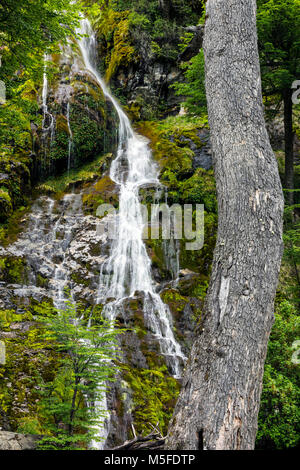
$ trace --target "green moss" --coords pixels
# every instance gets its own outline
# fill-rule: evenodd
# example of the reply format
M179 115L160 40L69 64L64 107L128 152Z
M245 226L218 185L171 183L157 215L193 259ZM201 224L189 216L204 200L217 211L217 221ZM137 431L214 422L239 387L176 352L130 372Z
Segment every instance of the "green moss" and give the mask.
M165 257L162 246L162 240L158 239L159 240L151 239L146 239L145 242L148 249L148 254L150 257L152 264L153 268L158 268L160 275L162 279L168 279L170 274L167 269L165 263Z
M137 60L137 56L135 50L133 46L129 44L129 22L127 18L125 18L116 25L114 32L114 42L105 76L108 83L116 71L121 65L124 66L128 65L129 63Z
M37 274L36 279L36 284L38 287L42 287L43 288L47 287L49 280L41 275L42 274Z
M155 426L158 422L163 434L166 434L169 421L170 421L179 391L179 382L168 374L166 366L153 369L132 369L128 366L123 366L123 371L124 379L128 384L132 391L133 407L132 411L135 427L138 433L146 433L151 431L150 423Z
M182 313L188 301L188 298L182 296L179 292L174 289L167 289L162 292L161 297L164 303L168 304L170 307L172 312L176 312L178 314Z
M28 205L24 207L20 207L14 211L4 224L0 225L0 242L3 246L7 246L9 244L14 242L23 228L23 223L25 214L30 210L30 206L29 202Z
M73 183L76 187L81 186L81 187L92 182L101 175L102 169L104 164L106 164L112 158L112 154L108 154L102 154L98 156L92 161L85 164L75 169L71 169L69 172L67 171L62 174L58 176L47 179L44 183L40 185L36 188L39 192L44 193L58 193L66 191Z
M201 118L196 119L176 117L177 118L168 118L162 121L154 122L142 122L137 125L138 131L148 138L153 151L154 157L159 164L161 169L161 181L172 190L174 186L178 186L178 182L187 178L193 174L192 165L194 154L189 145L192 141L198 149L203 145L197 133L201 128L206 127L206 122Z
M106 67L105 78L108 83L121 66L126 66L129 64L138 60L138 56L132 43L129 28L130 30L130 21L129 19L130 11L126 10L122 11L115 11L108 5L103 5L101 9L100 15L95 23L95 27L99 35L100 43L100 56L105 58L105 69Z
M53 103L50 111L56 115L56 128L53 141L48 143L50 150L49 160L51 161L54 173L58 174L67 169L69 154L69 147L70 139L72 139L71 158L71 168L76 168L94 159L95 155L103 154L114 147L115 139L115 112L107 113L107 104L102 91L98 84L90 77L86 83L84 78L80 76L72 82L73 92L69 110L69 123L64 113L63 115L60 103Z
M0 427L1 425L1 418L8 420L10 427L12 431L38 433L41 425L40 418L38 412L39 395L37 387L37 375L42 376L46 380L50 380L54 378L59 365L59 357L45 340L38 324L33 321L32 313L28 310L22 315L16 314L14 310L0 310L0 326L3 332L9 332L11 335L3 335L1 339L5 342L6 352L6 364L0 367L0 408L2 412L0 415ZM22 327L24 321L31 323L24 330ZM9 328L13 324L14 328Z
M89 285L89 283L88 279L85 278L80 275L80 273L76 272L72 272L71 277L72 280L77 284L87 286Z
M13 209L11 198L6 188L0 188L0 221L6 220L12 213Z
M19 419L18 418L18 423L17 427L16 432L24 434L34 434L39 435L37 434L42 434L42 427L38 417L36 416L26 416Z
M56 116L56 131L59 132L63 132L69 136L70 134L67 120L66 116L60 114Z
M95 214L98 206L104 203L109 203L116 207L118 206L118 192L115 183L111 180L109 176L104 176L93 185L83 196L83 208L86 213L90 213Z
M16 283L21 284L25 282L27 273L26 270L26 262L23 258L11 256L7 257L1 258L0 267L0 279L8 283Z

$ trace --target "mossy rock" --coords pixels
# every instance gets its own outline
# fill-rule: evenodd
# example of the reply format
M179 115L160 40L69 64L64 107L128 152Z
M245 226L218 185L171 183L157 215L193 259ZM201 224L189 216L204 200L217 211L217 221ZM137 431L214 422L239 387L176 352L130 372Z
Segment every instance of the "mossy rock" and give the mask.
M82 285L88 287L89 285L89 281L84 275L79 272L72 272L71 277L72 280L77 284Z
M11 215L13 211L13 207L12 203L11 198L6 188L0 188L0 221L5 221Z
M161 296L162 299L165 304L169 305L170 308L172 313L177 316L181 314L189 300L189 299L183 296L175 289L166 289L162 291Z
M27 195L28 195L31 187L30 176L30 172L27 164L23 161L24 157L22 153L18 156L10 157L2 157L0 154L0 222L6 222L16 208L27 203Z
M9 283L23 284L27 278L26 260L20 257L10 256L0 258L0 280Z
M4 337L6 349L6 364L0 367L0 408L3 413L0 413L0 426L3 418L10 427L13 432L20 430L23 425L35 422L36 429L40 429L41 421L39 406L39 401L40 397L37 386L37 375L40 375L45 381L49 381L53 380L60 364L60 356L42 339L40 327L34 322L25 320L25 316L17 315L19 323L13 323L11 319L15 320L16 315L11 311L11 318L8 319L10 323L6 329L8 332L11 324L14 335Z
M147 248L148 256L150 257L152 265L152 270L156 271L160 274L154 277L159 277L158 281L170 279L172 277L166 266L165 257L162 246L162 240L158 239L159 240L149 239L144 241ZM155 276L155 271L154 274Z
M122 376L132 391L133 408L131 412L133 416L135 428L138 433L143 434L151 431L151 427L149 423L156 426L158 422L160 428L163 433L167 433L167 428L177 399L180 387L178 381L170 376L165 365L156 368L142 369L133 369L128 366L123 366Z
M63 132L69 136L70 136L70 133L66 116L60 114L56 116L56 130L59 132Z
M91 213L95 215L98 206L104 203L108 203L114 206L114 207L118 207L119 199L118 197L119 193L117 185L111 180L109 176L104 176L93 185L88 192L83 195L83 210L87 213Z

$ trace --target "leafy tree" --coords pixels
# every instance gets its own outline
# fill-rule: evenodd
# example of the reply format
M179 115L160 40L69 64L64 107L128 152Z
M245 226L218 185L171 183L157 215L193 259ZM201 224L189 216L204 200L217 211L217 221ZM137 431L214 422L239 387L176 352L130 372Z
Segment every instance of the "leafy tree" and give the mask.
M299 332L300 324L296 309L293 303L285 300L278 305L275 314L275 322L270 337L264 375L263 387L260 410L259 414L258 431L256 442L256 448L269 448L278 449L294 447L298 444L300 432L299 425L300 420L299 407L300 394L299 381L299 365L292 363L293 345L294 341L299 337Z
M299 79L300 73L300 0L258 0L258 7L257 20L260 55L262 75L263 91L265 96L276 96L278 104L283 103L284 111L285 153L285 186L290 192L288 193L287 200L289 204L293 203L294 176L293 135L293 120L292 85L293 81Z
M299 204L297 204L292 206L288 206L285 211L284 240L285 247L284 254L284 260L290 265L292 274L290 282L289 292L289 296L295 303L300 302L300 233L300 224L298 219L293 220L292 213L295 207L299 209Z
M106 389L105 382L112 379L115 371L112 361L118 357L118 351L116 337L124 330L116 329L111 322L98 315L92 317L91 307L85 310L69 301L64 310L57 310L53 315L53 310L46 304L37 309L40 313L39 319L45 326L44 340L62 355L58 373L53 381L46 382L39 376L39 384L41 396L40 407L40 413L42 417L43 431L47 436L40 442L40 449L65 449L85 447L96 437L97 427L101 426L105 414L100 404Z
M1 75L7 76L22 70L29 74L40 68L45 53L55 50L59 42L62 43L66 41L67 37L73 35L75 27L78 21L78 4L69 0L26 0L21 2L18 0L2 0L0 6L0 49L2 57L2 66Z

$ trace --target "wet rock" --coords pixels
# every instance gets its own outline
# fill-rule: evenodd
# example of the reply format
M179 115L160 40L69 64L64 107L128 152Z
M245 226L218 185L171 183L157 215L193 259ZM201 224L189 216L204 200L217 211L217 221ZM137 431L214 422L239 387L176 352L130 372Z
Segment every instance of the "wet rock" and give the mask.
M207 129L203 129L197 132L197 134L203 144L201 148L196 148L192 146L191 147L195 155L192 163L194 171L195 170L200 167L206 170L211 169L213 164L212 157L211 146L209 136L209 132Z

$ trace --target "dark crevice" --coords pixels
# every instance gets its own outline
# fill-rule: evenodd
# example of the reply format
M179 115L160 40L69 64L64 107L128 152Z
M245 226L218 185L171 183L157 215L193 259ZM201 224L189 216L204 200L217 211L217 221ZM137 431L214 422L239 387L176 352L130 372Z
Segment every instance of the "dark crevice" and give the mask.
M203 450L204 443L203 440L203 432L202 428L199 432L198 430L198 450Z

